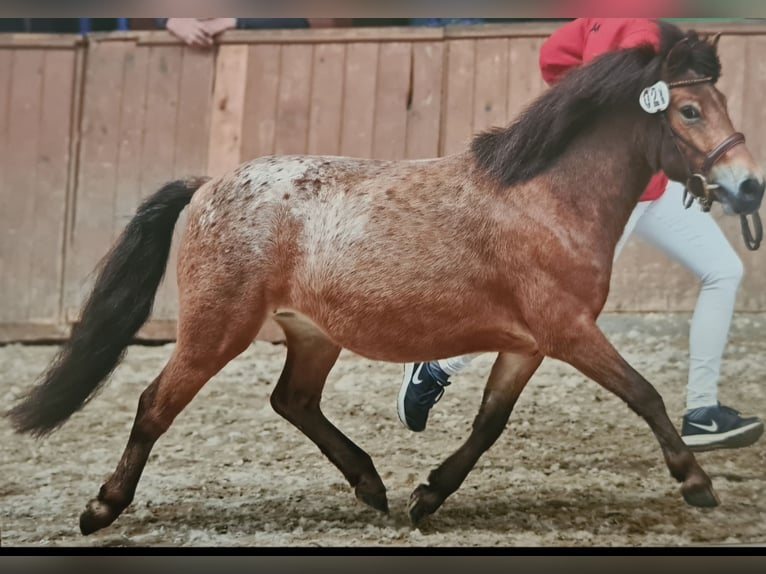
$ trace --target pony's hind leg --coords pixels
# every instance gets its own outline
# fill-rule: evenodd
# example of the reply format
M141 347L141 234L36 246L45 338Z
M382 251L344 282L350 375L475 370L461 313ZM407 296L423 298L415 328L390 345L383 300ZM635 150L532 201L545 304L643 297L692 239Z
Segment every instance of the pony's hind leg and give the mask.
M97 497L91 500L79 519L82 533L87 535L112 523L132 501L137 485L154 443L168 429L175 418L210 379L231 360L247 348L254 338L265 317L265 311L248 306L248 313L243 313L240 306L231 301L220 300L218 305L200 304L199 300L193 305L181 308L177 346L168 363L160 374L142 394L139 401L137 412L127 445L114 473L102 486Z
M570 329L557 334L550 355L568 363L625 401L632 410L645 419L659 442L670 474L681 483L681 492L688 504L700 507L713 507L718 505L718 499L712 487L711 480L699 465L689 448L685 445L667 414L663 400L655 388L623 359L594 322L590 318L582 317L569 321Z
M316 444L319 448L342 473L354 489L357 498L374 509L388 513L388 505L385 486L375 468L371 457L328 421L320 409L320 402L326 378L338 358L341 348L329 339L312 323L301 315L285 312L274 316L286 334L287 346L286 362L278 383L271 396L271 403L275 411L294 425Z
M540 354L522 355L501 353L498 357L491 371L484 393L480 409L474 421L472 431L466 442L429 475L429 485L420 485L411 495L409 509L410 520L416 525L423 519L437 510L448 496L457 490L483 453L491 447L505 428L515 403L531 377L539 366L543 358Z

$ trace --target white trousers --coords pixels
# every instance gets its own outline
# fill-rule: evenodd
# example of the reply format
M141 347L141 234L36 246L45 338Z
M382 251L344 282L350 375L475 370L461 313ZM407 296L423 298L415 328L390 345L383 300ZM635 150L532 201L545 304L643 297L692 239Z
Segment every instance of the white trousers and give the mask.
M670 182L663 196L655 201L639 202L629 219L615 252L615 259L619 256L626 242L633 233L682 265L701 280L701 289L692 318L689 336L689 366L686 407L692 409L716 404L718 399L718 387L722 358L727 341L737 293L743 274L743 265L721 230L709 213L702 212L697 203L687 210L682 206L683 186L676 182ZM478 354L473 354L438 361L440 366L448 375L453 375L465 368Z

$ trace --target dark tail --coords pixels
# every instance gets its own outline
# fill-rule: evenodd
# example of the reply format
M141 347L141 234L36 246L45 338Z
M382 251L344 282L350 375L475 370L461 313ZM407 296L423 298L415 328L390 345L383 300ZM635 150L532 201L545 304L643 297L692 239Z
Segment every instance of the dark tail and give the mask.
M56 429L93 397L124 356L127 347L150 315L157 290L165 273L175 225L181 212L207 178L170 182L142 203L116 243L100 264L93 289L82 310L79 322L74 325L70 337L43 375L42 379L8 415L17 431L42 436Z

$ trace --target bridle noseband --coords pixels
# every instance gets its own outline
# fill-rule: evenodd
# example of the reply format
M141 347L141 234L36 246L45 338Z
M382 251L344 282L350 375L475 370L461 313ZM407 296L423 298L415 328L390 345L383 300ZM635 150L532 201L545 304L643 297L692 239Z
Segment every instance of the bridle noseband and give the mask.
M713 190L717 189L718 185L708 183L707 176L715 164L729 151L738 145L746 143L745 136L740 132L734 132L712 150L706 153L687 140L674 130L667 116L666 110L661 115L663 123L670 133L673 141L683 160L687 175L684 194L684 206L688 209L697 198L703 211L707 212L711 209L714 199ZM740 215L741 227L746 246L750 250L758 250L763 234L761 220L757 211L752 214L755 233L751 232L746 215ZM699 156L704 158L701 171L693 171L686 156L681 149L680 143ZM690 86L714 81L712 77L702 77L667 83L668 89Z

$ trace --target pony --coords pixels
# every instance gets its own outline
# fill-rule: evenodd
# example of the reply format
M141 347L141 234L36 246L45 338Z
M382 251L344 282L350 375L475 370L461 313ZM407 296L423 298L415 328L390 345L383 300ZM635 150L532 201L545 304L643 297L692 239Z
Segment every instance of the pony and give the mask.
M619 397L650 426L687 504L710 508L720 503L710 480L669 419L661 395L611 345L595 323L607 299L615 245L650 176L661 170L705 201L718 201L728 214L757 214L764 193L764 176L729 117L724 96L714 87L721 71L715 40L663 23L659 53L648 45L609 53L573 71L529 105L511 125L477 134L464 151L441 158L413 161L381 161L323 156L262 157L242 164L220 177L172 181L145 200L100 265L95 283L70 336L39 381L8 414L18 432L41 436L53 431L92 398L119 363L135 334L148 318L165 269L177 217L188 204L188 223L179 251L177 274L179 305L177 344L166 366L141 395L127 444L115 470L79 518L83 535L110 525L131 502L153 445L209 379L250 345L266 318L272 316L284 329L287 350L284 368L269 400L275 411L303 432L345 476L359 501L388 513L387 491L370 457L326 418L319 407L325 380L343 348L372 360L396 362L424 361L477 352L497 352L469 437L412 492L407 513L416 526L456 491L479 459L503 431L519 395L545 356L566 362Z

